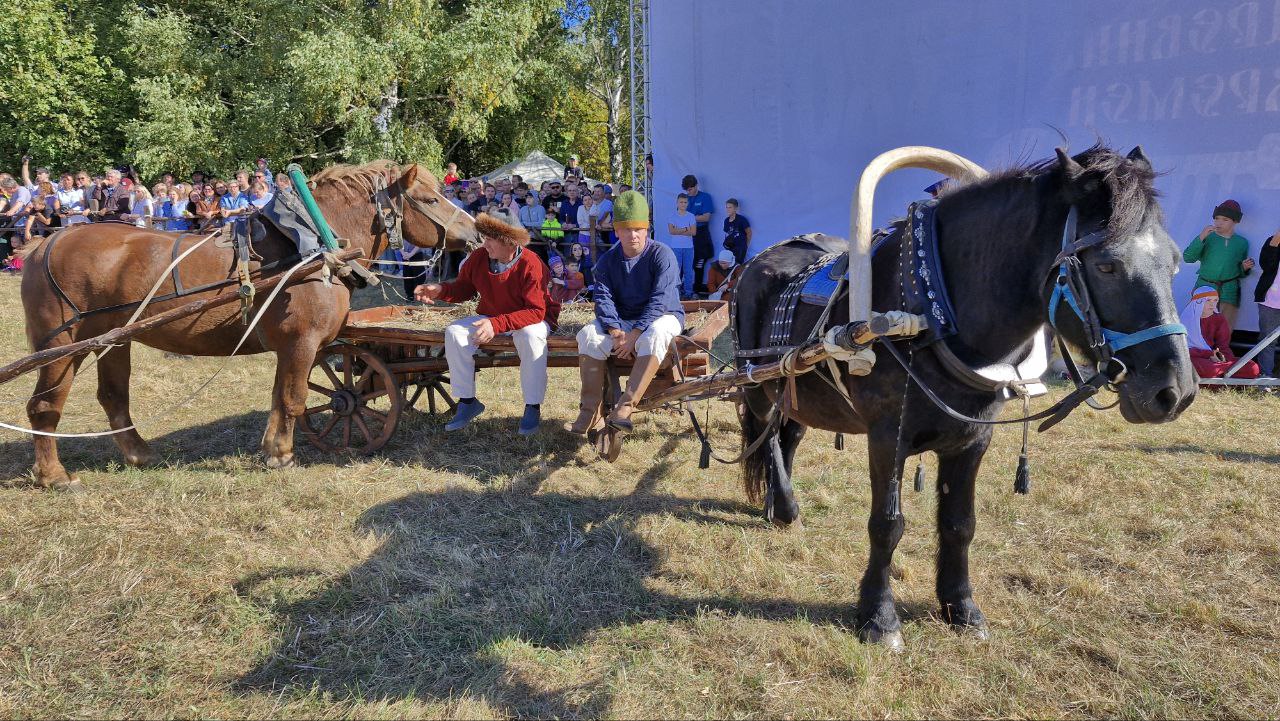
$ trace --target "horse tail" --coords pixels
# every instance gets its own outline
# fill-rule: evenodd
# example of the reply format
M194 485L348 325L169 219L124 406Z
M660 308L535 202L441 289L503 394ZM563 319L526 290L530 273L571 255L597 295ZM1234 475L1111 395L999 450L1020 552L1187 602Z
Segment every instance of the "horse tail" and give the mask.
M759 443L753 451L742 458L742 478L745 495L750 503L758 504L763 501L767 485L768 443ZM770 429L767 421L761 421L745 403L740 419L742 440L742 446L744 450L757 441L760 435L771 430L776 433L776 429Z

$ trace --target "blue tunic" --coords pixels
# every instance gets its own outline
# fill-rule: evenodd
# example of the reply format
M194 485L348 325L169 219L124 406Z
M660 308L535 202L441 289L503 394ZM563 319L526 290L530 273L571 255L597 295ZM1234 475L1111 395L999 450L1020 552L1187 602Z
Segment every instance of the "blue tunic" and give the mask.
M669 246L649 240L639 255L631 259L626 258L620 245L616 245L601 254L594 268L594 280L593 293L596 316L604 329L622 328L621 321L632 322L634 328L643 331L664 314L675 315L683 324L684 312L679 299L680 273L678 261Z

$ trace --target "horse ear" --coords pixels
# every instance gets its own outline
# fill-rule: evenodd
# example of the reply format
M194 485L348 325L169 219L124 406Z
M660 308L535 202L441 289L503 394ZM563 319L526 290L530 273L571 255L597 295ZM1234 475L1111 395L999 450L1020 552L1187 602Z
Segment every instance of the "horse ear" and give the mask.
M1148 168L1152 167L1150 162L1140 145L1136 146L1128 153L1127 158L1138 164L1143 165Z
M416 163L412 164L401 174L400 179L402 186L405 189L411 188L416 183L419 167Z
M1064 148L1058 146L1055 150L1059 165L1064 174L1068 180L1073 180L1077 179L1084 173L1084 169L1079 163L1069 156Z

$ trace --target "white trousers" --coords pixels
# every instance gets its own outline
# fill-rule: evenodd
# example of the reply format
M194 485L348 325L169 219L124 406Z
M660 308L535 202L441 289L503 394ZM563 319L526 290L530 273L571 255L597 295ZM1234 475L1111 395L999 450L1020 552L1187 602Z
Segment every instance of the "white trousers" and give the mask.
M547 382L547 339L549 328L545 322L540 322L503 334L512 337L520 360L520 378L523 397L526 404L541 404L545 397ZM445 329L445 355L448 363L453 397L457 399L475 397L475 365L474 356L478 349L476 338L476 329L472 324L486 317L472 316L454 322Z
M659 362L663 361L674 338L681 334L683 329L680 321L675 315L667 314L658 318L639 336L635 348L637 356L655 356ZM598 360L606 360L613 349L613 340L598 320L581 328L577 336L579 354L589 356ZM628 333L633 327L635 323L623 320L622 329Z

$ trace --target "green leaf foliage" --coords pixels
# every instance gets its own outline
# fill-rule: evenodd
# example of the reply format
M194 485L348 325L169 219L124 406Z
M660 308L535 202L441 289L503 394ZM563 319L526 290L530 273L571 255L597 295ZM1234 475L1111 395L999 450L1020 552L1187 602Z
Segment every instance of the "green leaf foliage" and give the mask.
M381 157L440 168L447 158L476 174L537 147L559 156L578 151L595 171L583 140L600 113L576 86L580 64L575 58L562 0L240 0L231 2L88 0L16 0L16 9L0 27L0 54L9 60L9 82L0 85L0 163L11 168L29 150L35 164L63 167L132 163L146 176L203 169L227 175L265 155L277 168L295 160L311 170L335 162L358 162Z

